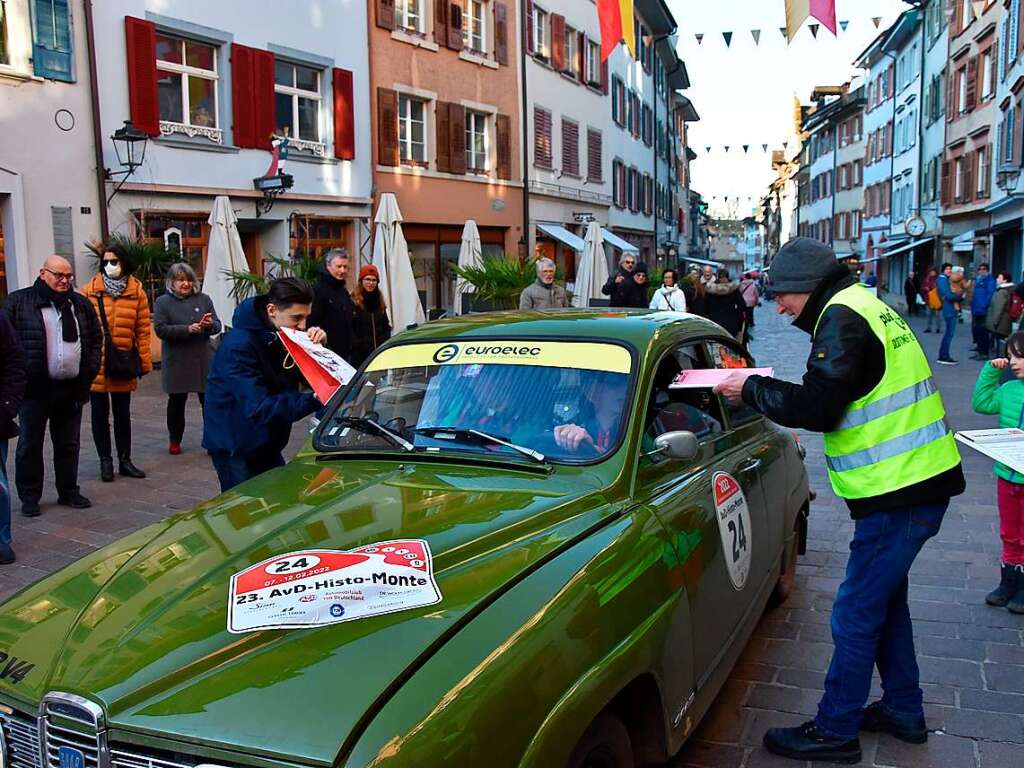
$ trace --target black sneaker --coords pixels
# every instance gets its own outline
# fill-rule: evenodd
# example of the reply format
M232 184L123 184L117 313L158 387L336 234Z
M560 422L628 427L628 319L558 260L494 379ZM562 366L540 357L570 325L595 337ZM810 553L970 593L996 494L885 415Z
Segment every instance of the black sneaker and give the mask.
M22 502L21 514L26 517L38 517L41 513L38 502Z
M946 358L938 358L937 361L939 364L946 365L957 365L958 361L954 359L948 357Z
M888 712L880 700L864 708L861 726L861 730L888 733L902 741L913 744L921 744L927 741L928 733L924 718L901 718Z
M862 756L860 743L857 737L847 740L827 735L820 730L812 719L799 727L785 728L772 728L767 731L763 739L764 747L773 754L797 760L809 760L847 764L854 764L860 762Z
M16 560L15 553L9 544L0 543L0 564L13 564Z
M58 498L58 504L77 509L82 509L91 507L92 503L88 498L83 496L80 492L74 491Z

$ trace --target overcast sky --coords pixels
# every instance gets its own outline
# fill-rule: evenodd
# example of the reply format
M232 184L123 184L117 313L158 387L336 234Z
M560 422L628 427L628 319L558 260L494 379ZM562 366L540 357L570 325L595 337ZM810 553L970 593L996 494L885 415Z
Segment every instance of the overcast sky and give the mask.
M779 29L785 25L785 0L666 0L678 23L679 53L687 67L692 87L686 91L702 120L690 125L690 144L699 157L691 164L694 189L704 195L714 214L726 214L723 196L730 196L729 214L748 215L774 177L770 164L770 150L781 147L791 131L794 95L806 104L814 86L841 84L856 74L851 61L908 6L901 0L837 0L837 19L850 21L846 30L835 38L823 26L815 39L805 24L789 47ZM726 47L722 32L734 32L730 48ZM755 46L752 29L761 29L760 44ZM881 27L876 31L871 17L882 16ZM695 34L704 33L703 43L698 45ZM742 198L739 209L733 208L736 196ZM742 144L750 144L748 155L743 153ZM769 154L762 152L763 143L769 144ZM705 151L706 145L714 146L710 156ZM721 147L731 145L728 154Z

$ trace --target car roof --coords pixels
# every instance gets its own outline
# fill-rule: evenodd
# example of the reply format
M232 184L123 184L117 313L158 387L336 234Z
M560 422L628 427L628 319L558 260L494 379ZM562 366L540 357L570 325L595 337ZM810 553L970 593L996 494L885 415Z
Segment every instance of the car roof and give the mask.
M409 329L401 334L400 343L456 338L530 338L547 337L569 339L605 339L612 342L624 342L640 350L647 348L652 341L670 338L677 343L688 338L707 337L730 338L718 325L697 315L667 311L592 308L588 309L560 309L477 313L432 321Z

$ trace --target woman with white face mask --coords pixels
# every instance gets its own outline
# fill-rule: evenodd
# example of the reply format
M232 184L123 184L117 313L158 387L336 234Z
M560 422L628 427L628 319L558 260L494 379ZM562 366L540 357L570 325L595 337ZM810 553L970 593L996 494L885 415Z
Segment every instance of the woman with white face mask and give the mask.
M98 314L104 339L100 370L91 387L91 422L93 438L100 458L101 481L112 482L114 478L109 419L113 409L114 435L121 476L144 479L145 473L131 461L131 394L137 387L139 378L152 370L150 347L151 333L150 309L144 287L138 279L131 275L132 265L126 260L124 252L115 245L105 249L101 259L100 270L81 291L93 304Z

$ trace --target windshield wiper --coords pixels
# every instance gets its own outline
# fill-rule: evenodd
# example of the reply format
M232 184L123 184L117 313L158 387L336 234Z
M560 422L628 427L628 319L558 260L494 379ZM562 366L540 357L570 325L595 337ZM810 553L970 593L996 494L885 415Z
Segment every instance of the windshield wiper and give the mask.
M473 438L477 440L509 448L540 463L546 463L546 458L544 454L533 449L515 444L493 435L471 428L448 427L442 426L417 427L414 431L418 434L423 434L429 436L436 435L440 433L449 434L456 438Z
M374 420L364 416L360 417L350 416L340 416L335 419L339 423L353 427L365 432L372 432L380 435L384 437L390 442L406 451L411 452L415 450L415 446L400 435L388 429Z

